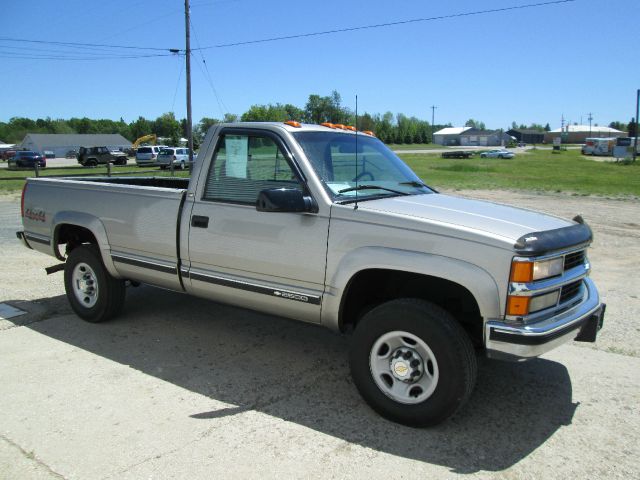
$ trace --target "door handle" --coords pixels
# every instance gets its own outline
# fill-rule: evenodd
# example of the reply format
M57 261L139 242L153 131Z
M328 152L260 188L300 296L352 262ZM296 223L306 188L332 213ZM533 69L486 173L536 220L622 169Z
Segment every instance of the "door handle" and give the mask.
M205 216L193 215L191 221L191 226L199 228L208 228L209 218L210 217Z

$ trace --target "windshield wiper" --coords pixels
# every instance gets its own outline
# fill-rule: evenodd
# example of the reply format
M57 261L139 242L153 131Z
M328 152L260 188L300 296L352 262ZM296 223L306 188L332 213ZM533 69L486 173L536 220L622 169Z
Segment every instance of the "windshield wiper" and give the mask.
M406 196L411 194L409 193L374 185L368 185L364 184L353 187L346 188L338 191L339 194L345 193L353 191L365 190L376 189L386 191L400 195Z
M419 181L408 181L404 182L399 182L399 185L405 185L414 187L418 188L419 187L423 187L427 188L436 193L440 193L437 190L432 187L431 187L424 183Z

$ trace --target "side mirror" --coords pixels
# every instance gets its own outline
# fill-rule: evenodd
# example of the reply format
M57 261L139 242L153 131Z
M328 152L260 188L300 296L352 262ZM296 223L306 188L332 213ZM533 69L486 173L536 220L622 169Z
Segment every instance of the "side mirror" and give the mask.
M256 207L257 211L270 212L317 212L317 209L311 197L303 195L303 192L295 188L275 188L273 189L266 189L261 191L258 196Z

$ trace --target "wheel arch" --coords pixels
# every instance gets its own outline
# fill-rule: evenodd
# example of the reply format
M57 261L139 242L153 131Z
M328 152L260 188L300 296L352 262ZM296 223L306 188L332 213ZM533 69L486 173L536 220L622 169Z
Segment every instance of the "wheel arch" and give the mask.
M454 313L459 320L463 311L468 313L480 324L473 328L481 328L482 318L494 318L500 315L500 298L498 286L490 274L479 266L452 258L415 252L397 251L372 247L358 253L358 258L345 259L338 267L334 276L328 283L332 285L341 285L343 288L329 288L323 305L322 322L332 328L342 331L358 322L358 318L370 305L401 297L423 298L449 310L453 309L442 300L460 298L462 309ZM366 291L367 300L359 299Z
M59 245L63 244L67 244L67 252L74 248L78 245L84 243L89 243L94 244L98 247L103 262L108 272L116 278L120 277L111 259L110 252L110 246L104 225L99 218L86 213L69 211L63 211L56 214L52 222L52 246L54 255L61 260L66 260L59 250Z

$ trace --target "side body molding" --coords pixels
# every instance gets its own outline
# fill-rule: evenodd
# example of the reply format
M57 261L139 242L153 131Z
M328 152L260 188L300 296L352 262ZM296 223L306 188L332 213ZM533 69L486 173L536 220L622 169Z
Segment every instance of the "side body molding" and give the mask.
M481 316L485 319L498 318L501 314L499 288L494 279L487 271L476 265L453 258L419 252L381 247L363 247L346 254L335 267L327 271L327 286L323 299L322 324L339 331L340 325L340 309L351 279L360 271L375 269L401 271L431 276L454 282L466 288L474 297L478 304Z
M110 253L111 248L108 239L104 225L99 218L89 214L75 211L61 211L56 214L53 219L51 224L52 232L51 238L53 239L52 244L53 255L60 258L58 250L58 240L62 225L68 225L81 227L91 231L98 243L103 262L109 273L116 278L120 278L111 258Z

